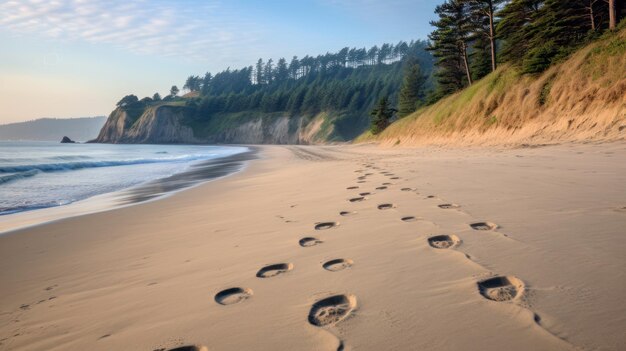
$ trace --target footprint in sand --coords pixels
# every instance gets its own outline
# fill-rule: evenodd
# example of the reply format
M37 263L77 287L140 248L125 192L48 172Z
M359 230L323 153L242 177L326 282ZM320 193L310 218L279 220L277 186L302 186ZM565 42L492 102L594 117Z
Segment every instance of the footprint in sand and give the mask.
M352 266L353 265L353 261L349 259L335 259L328 261L323 264L323 268L329 271L333 272L337 272L343 270Z
M384 186L392 185L392 183L386 182L381 184Z
M361 196L365 196L370 195L372 194L369 192L363 192L358 194Z
M387 188L387 186L379 186L381 187L377 187L376 190L386 190Z
M428 242L431 247L438 249L447 249L455 247L459 245L462 241L455 235L439 235L428 238Z
M280 274L285 273L293 269L293 264L289 263L282 263L278 264L274 264L266 266L262 268L257 272L256 277L261 278L268 278L276 276Z
M314 237L306 237L299 240L299 245L302 247L310 247L318 245L323 243L323 241L318 239Z
M360 180L363 180L367 178L366 176L361 176L356 179Z
M484 297L490 300L502 302L503 301L509 301L515 299L523 294L525 287L524 283L519 279L513 276L499 276L483 280L477 283L480 294Z
M339 225L339 223L335 222L318 222L320 223L316 223L314 227L315 230L325 230L333 228Z
M460 205L454 204L441 204L437 206L442 209L453 209L460 208Z
M318 301L313 304L309 313L308 322L315 326L322 327L336 324L350 315L357 305L357 301L355 295L336 295Z
M225 305L230 305L242 302L249 298L253 295L252 289L246 288L234 287L236 288L231 288L221 291L215 295L215 300L218 304Z
M384 203L386 204L381 204L376 207L380 210L386 210L391 209L395 207L394 205L389 203Z
M357 181L357 183L366 183L366 181L364 180L361 180Z
M431 199L436 197L433 195L428 195L426 198Z
M355 211L341 211L339 214L342 216L352 216L357 214L357 212Z
M401 179L402 178L396 176L394 177L390 177L390 179L395 180Z
M354 203L355 202L360 202L365 200L366 198L362 196L360 197L351 198L347 201Z
M185 346L177 347L172 349L166 350L168 351L208 351L208 349L206 346L194 345L187 345ZM164 350L166 349L157 349L160 350Z
M414 188L406 187L405 188L401 188L401 191L406 191L404 192L408 191L412 191L416 190Z
M413 216L404 216L406 217L402 217L401 220L405 222L412 222L417 220L417 218Z
M345 188L348 190L352 190L360 188L357 186L352 186Z
M475 230L479 230L483 231L492 230L496 229L498 227L495 223L489 222L476 222L470 224L470 227Z

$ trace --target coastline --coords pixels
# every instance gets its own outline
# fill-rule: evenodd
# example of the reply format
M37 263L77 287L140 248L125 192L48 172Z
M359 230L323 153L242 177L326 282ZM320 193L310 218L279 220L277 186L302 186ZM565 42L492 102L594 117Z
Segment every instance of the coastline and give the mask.
M187 190L206 182L225 177L243 170L248 162L256 158L258 150L255 146L244 146L249 150L229 156L199 162L190 166L190 168L166 177L146 182L132 187L94 196L65 205L44 208L26 211L0 216L0 236L18 230L33 226L44 225L49 222L125 207L143 202L162 199L177 192Z
M151 350L194 344L207 346L209 350L335 350L340 346L356 350L408 349L529 350L619 349L626 341L622 332L626 310L618 284L622 279L626 243L621 232L626 221L623 185L626 179L626 149L623 143L593 145L571 144L525 149L499 149L381 148L373 146L261 146L261 157L247 166L247 170L151 201L98 213L63 219L0 236L0 350L132 349ZM340 294L350 297L352 313L338 323L320 327L310 323L310 309L321 299ZM508 301L493 301L482 296L478 283L494 276L517 278L523 283L518 296ZM240 303L223 306L214 301L218 292L235 287L251 290L251 296ZM263 266L281 263L293 264L291 271L266 279L255 276ZM432 248L428 239L443 234L456 236L459 240L449 249ZM348 267L340 271L328 271L326 263L342 258ZM473 230L470 224L481 221L498 224L492 230ZM301 247L298 240L311 236L323 242L313 247ZM315 230L318 222L335 222L331 229ZM348 201L363 196L363 201Z

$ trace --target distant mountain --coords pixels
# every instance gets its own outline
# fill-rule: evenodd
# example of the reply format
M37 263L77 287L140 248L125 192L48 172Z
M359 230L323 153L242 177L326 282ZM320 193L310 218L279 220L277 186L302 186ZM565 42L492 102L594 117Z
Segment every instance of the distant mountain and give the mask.
M69 118L65 119L55 118L43 118L30 121L0 125L0 140L23 140L46 141L59 141L65 136L77 141L81 142L93 139L98 136L99 132L106 120L106 116L99 116L97 117Z

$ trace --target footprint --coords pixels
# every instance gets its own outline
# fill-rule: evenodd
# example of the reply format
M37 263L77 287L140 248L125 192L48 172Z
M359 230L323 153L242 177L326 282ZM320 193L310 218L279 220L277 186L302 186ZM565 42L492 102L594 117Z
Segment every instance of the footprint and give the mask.
M278 264L274 264L266 266L262 268L257 272L256 277L261 278L268 278L276 276L280 274L285 273L293 269L293 264L289 263L282 263Z
M402 178L396 176L394 177L390 177L390 179L395 180L401 179Z
M373 173L365 173L364 176L369 176L373 175Z
M366 198L362 196L360 197L351 198L350 197L349 202L360 202L365 200Z
M495 223L489 222L476 222L470 224L470 227L475 230L479 230L483 231L492 230L496 229L498 227Z
M459 245L461 241L456 235L439 235L428 238L428 242L431 247L438 249L446 249L455 247Z
M324 242L314 237L306 237L299 240L299 245L303 247L310 247L318 245L323 243Z
M166 350L169 351L208 351L208 349L206 346L192 345L187 345L185 346L177 347L172 349Z
M363 180L367 178L366 176L361 176L356 179L360 180Z
M343 270L352 266L353 265L353 261L349 259L333 259L323 264L323 268L329 271L335 272Z
M401 220L405 222L412 222L417 220L416 217L412 216L404 216L406 217L402 217Z
M381 204L376 207L380 210L385 210L389 209L394 208L394 206L393 204L385 203L386 204Z
M480 294L487 299L500 302L512 300L522 295L525 287L523 282L519 279L513 276L499 276L491 278L478 282L477 284Z
M442 209L451 209L460 208L460 205L454 204L441 204L437 206Z
M357 212L355 211L341 211L339 214L342 216L351 216L357 214Z
M315 326L322 327L336 324L349 316L351 312L357 307L357 301L355 295L336 295L318 301L312 305L308 318L309 322L310 323Z
M387 186L379 186L381 187L377 187L376 190L383 190L387 189Z
M407 188L402 188L401 191L412 191L416 190L414 188L406 187Z
M366 181L364 180L361 180L357 181L357 183L366 183Z
M426 198L431 199L436 197L433 195L428 195Z
M392 183L386 182L381 184L384 186L392 185Z
M372 194L369 192L363 192L358 194L361 196L365 196L370 195Z
M357 186L352 186L345 188L348 190L352 190L360 188Z
M249 298L253 295L252 289L246 288L234 287L236 288L231 288L221 291L215 295L215 300L218 304L225 305L229 305L239 303L244 301Z
M330 229L339 225L338 224L337 222L318 222L320 223L316 223L314 227L315 230L323 230Z

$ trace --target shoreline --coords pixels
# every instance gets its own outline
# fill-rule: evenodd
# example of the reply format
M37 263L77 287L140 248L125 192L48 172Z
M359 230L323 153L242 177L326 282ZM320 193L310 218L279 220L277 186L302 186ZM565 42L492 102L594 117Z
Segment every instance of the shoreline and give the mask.
M625 343L623 294L615 282L623 274L625 241L621 233L626 220L623 185L626 181L626 146L622 143L594 145L560 145L547 148L446 150L441 148L387 149L370 146L260 146L261 157L243 171L161 199L99 213L70 218L0 236L0 350L134 349L141 350L169 349L187 345L202 345L211 350L335 350L341 346L352 350L413 349L482 350L533 350L618 349ZM314 313L333 304L346 305L338 321L327 322ZM516 289L510 294L490 294L492 287L509 284ZM304 246L302 239L316 237L316 245ZM227 299L233 291L242 295L241 299ZM272 276L273 265L285 271Z
M249 150L224 157L203 161L190 165L188 169L163 178L152 180L132 187L98 195L64 205L47 207L8 214L0 216L0 236L5 235L17 230L25 229L29 227L37 226L64 219L126 207L148 201L160 200L178 192L191 189L203 183L213 181L239 172L245 169L247 163L255 159L258 153L258 148L254 146L244 146Z

